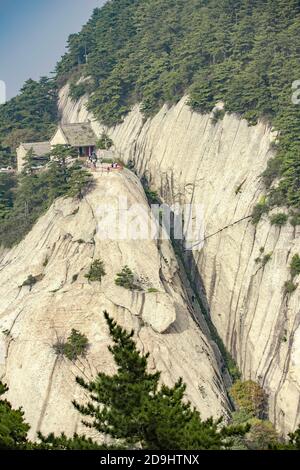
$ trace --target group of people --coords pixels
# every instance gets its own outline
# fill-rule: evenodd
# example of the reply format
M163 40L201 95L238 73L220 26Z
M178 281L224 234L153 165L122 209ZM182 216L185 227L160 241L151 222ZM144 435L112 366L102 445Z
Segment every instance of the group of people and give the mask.
M87 163L92 165L94 168L95 170L97 166L98 159L97 155L95 151L93 151L91 155L89 155Z
M96 171L98 161L99 161L101 165L103 162L101 157L99 160L95 150L93 152L87 159L87 166L92 166ZM107 167L105 168L107 172L110 172L111 170L120 169L121 167L121 165L120 164L116 162L112 162L111 164L107 165Z
M107 172L111 172L110 171L115 169L119 169L122 167L118 164L120 163L114 162L113 162L108 166L107 167Z

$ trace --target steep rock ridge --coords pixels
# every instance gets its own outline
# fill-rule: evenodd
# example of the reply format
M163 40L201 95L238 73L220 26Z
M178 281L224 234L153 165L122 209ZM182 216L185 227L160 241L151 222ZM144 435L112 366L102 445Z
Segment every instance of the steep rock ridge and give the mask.
M224 342L236 359L244 377L259 381L265 387L270 399L269 413L278 428L285 433L295 428L300 421L300 315L299 308L300 292L299 288L290 296L285 296L282 288L285 281L289 279L289 266L294 253L300 253L299 229L288 224L281 228L271 225L265 216L255 228L248 217L263 192L260 176L272 154L270 147L274 135L268 124L262 122L252 127L238 117L226 115L224 119L214 125L210 115L201 115L191 112L184 97L177 105L169 109L165 106L154 118L144 121L138 107L134 108L122 124L107 131L115 143L116 151L125 161L133 160L139 175L147 177L153 187L159 190L164 200L170 203L178 201L203 204L206 239L204 249L189 255L190 266L199 285L201 276L212 318ZM94 120L85 109L86 96L77 103L73 103L67 98L68 86L61 91L60 105L63 121L68 122ZM264 266L255 261L263 248L265 254L272 253L270 261ZM99 123L93 122L94 130L100 134L101 128Z
M203 417L226 415L228 408L227 396L219 370L218 359L204 330L192 319L193 309L181 278L173 249L168 241L144 240L104 240L103 233L111 229L111 221L103 209L103 204L110 207L110 214L116 210L120 196L127 196L128 207L132 209L137 203L151 222L144 192L137 178L125 169L122 173L100 173L96 175L96 187L80 202L70 199L58 199L45 215L40 219L26 238L16 247L0 256L0 378L10 386L8 398L14 406L23 406L26 418L32 427L32 436L40 429L43 433L64 431L69 434L82 431L81 418L70 402L85 398L83 392L74 382L77 374L91 379L97 371L113 372L112 358L108 351L109 335L103 316L105 308L121 324L128 329L135 328L138 346L151 354L150 366L152 370L161 370L164 383L171 384L181 376L187 384L187 396L201 411ZM52 346L60 339L67 339L73 327L87 336L90 344L87 356L72 363L65 358L56 356ZM124 265L129 265L142 282L143 291L131 292L114 284L115 277ZM91 283L85 278L92 261L102 258L107 274L100 283ZM31 274L40 280L31 289L27 286L21 287ZM136 218L133 213L130 227Z

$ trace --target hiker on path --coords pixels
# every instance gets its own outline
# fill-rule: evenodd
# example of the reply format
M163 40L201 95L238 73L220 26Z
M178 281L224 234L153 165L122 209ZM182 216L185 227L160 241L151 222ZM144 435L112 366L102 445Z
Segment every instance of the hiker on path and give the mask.
M93 151L91 158L92 163L94 167L95 170L97 166L97 163L98 159L95 151Z

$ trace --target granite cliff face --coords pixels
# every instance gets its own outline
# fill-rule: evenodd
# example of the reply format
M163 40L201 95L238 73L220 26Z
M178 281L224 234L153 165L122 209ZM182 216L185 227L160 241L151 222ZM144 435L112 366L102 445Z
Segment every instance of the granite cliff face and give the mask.
M269 417L284 434L295 428L300 421L300 334L299 287L290 297L283 293L283 283L289 279L289 266L294 253L300 253L299 229L288 224L281 228L271 225L265 216L257 226L253 226L249 217L253 208L264 191L260 176L272 154L270 144L275 138L268 124L262 122L250 128L246 121L234 116L225 115L224 120L214 123L209 115L201 115L191 112L184 97L177 105L169 109L165 107L152 119L144 121L138 107L134 108L121 125L107 131L114 142L116 153L126 162L132 160L139 176L145 176L166 202L190 202L203 205L206 239L204 248L188 256L188 263L200 290L204 287L206 300L212 319L227 347L235 357L245 379L250 378L262 384L269 395ZM86 97L75 103L68 99L68 86L61 91L60 106L63 122L77 122L91 120L95 131L100 135L102 128L85 109ZM262 251L272 257L265 265L258 260Z
M81 202L71 199L59 199L38 222L26 238L17 247L0 255L0 377L10 388L8 398L14 406L24 408L26 420L32 425L31 436L38 431L70 434L83 430L80 416L71 403L72 399L80 400L85 398L81 389L75 383L75 377L81 375L88 379L94 377L97 371L113 372L114 368L111 356L108 350L109 336L103 313L105 309L122 325L128 329L135 329L139 349L151 352L150 370L160 370L165 383L172 384L181 376L187 384L187 396L201 411L203 417L226 415L228 408L227 396L220 372L220 359L208 336L206 323L189 300L190 290L180 273L172 247L168 240L111 240L103 235L111 232L111 220L102 208L109 205L111 213L117 210L120 196L126 196L129 209L136 205L143 210L146 223L153 223L147 210L148 204L138 178L128 171L118 173L96 173L95 178L96 186ZM87 336L90 345L87 356L74 362L56 355L53 346L59 339L66 340L73 327ZM141 283L142 290L132 292L114 284L116 275L125 264L131 268ZM85 276L95 259L103 259L106 273L101 283L90 283ZM25 285L30 274L39 281L31 288ZM136 218L133 213L130 228Z

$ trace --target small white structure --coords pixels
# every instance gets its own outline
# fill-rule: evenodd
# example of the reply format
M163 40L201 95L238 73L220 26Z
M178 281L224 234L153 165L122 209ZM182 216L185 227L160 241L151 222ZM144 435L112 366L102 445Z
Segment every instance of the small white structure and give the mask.
M15 173L15 169L14 171L13 167L9 167L11 166L8 167L4 167L0 168L0 173L11 174Z
M18 173L22 171L24 166L26 155L31 149L35 158L39 161L43 164L51 151L51 146L49 142L37 142L35 143L21 143L17 150L17 165Z

